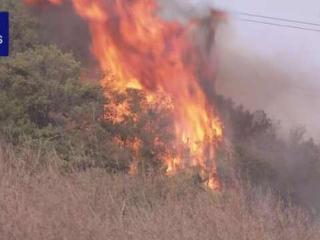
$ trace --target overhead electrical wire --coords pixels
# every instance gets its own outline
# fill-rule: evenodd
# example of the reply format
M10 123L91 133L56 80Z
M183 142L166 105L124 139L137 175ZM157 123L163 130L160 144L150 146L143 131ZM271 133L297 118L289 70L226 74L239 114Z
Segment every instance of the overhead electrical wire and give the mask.
M270 16L255 14L243 12L232 12L231 15L235 16L235 20L241 21L259 24L274 26L286 28L296 29L301 30L317 32L320 32L320 28L320 24L318 23L309 22L296 20L283 18L274 17ZM308 26L319 27L319 28L305 27ZM268 21L266 21L266 19L270 20L274 20L272 22ZM289 23L295 23L294 25Z
M237 20L242 21L248 22L261 24L274 26L287 28L303 30L307 31L320 32L320 29L308 28L298 26L282 24L275 23L271 22L267 22L258 20L249 19L241 18L237 18Z
M246 16L260 18L275 20L280 21L293 23L297 23L299 24L315 26L320 27L320 23L316 23L304 21L290 19L284 18L282 18L270 16L256 14L244 12L234 12L231 14L235 15Z

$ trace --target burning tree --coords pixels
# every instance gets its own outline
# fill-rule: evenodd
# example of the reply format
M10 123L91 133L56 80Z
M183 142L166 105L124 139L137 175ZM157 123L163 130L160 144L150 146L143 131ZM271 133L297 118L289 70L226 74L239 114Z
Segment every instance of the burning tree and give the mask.
M165 147L172 150L160 157L166 168L167 174L173 174L180 169L188 167L198 167L206 178L208 186L213 189L220 189L220 183L216 176L216 170L215 157L217 145L223 136L223 128L218 116L203 89L200 79L205 74L207 78L214 77L206 75L211 73L202 52L191 40L192 28L201 21L192 22L188 25L184 25L178 22L166 21L157 14L158 7L155 0L72 0L73 6L76 12L88 23L92 40L92 52L99 64L101 71L107 74L100 80L102 87L110 89L125 97L123 101L118 101L108 90L104 94L110 99L112 104L106 110L105 118L114 122L115 124L126 121L130 118L133 123L137 124L140 115L147 111L149 106L160 106L172 114L175 139L173 146L165 146L165 142L156 136L149 139L154 146ZM139 152L147 142L141 138L132 137L126 141L119 136L114 139L120 144L130 144L133 151ZM139 111L132 111L128 92L136 91L142 93L145 97L144 104L139 106ZM140 156L136 155L136 159L132 159L131 172L136 173ZM46 0L26 0L27 3L46 3ZM63 4L63 0L48 0L52 4L58 5ZM151 129L156 126L145 126Z

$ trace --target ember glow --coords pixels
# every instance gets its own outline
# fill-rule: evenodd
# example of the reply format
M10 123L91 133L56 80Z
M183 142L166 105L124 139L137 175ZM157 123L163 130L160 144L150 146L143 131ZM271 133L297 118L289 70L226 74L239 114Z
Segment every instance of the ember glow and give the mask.
M217 145L223 136L223 129L219 118L214 114L213 107L209 103L198 79L200 66L202 61L199 52L193 45L191 41L189 28L177 22L170 22L163 19L157 14L157 5L155 0L73 0L74 10L88 23L92 37L92 51L99 63L101 69L107 77L101 79L102 86L111 84L114 89L124 92L129 88L138 89L144 91L150 101L157 101L157 94L162 93L170 98L170 104L173 109L175 127L177 142L177 151L181 153L174 157L163 159L167 167L167 173L172 174L181 169L189 167L199 167L206 178L209 188L219 190L220 184L216 176L216 169L215 158ZM189 148L189 158L184 158L183 152L185 148ZM52 4L61 4L62 0L48 0ZM117 112L126 111L124 106L119 106ZM28 3L39 3L39 0L27 0ZM136 167L136 163L132 164L132 173ZM121 121L121 117L117 117L116 121ZM138 147L139 143L134 145Z

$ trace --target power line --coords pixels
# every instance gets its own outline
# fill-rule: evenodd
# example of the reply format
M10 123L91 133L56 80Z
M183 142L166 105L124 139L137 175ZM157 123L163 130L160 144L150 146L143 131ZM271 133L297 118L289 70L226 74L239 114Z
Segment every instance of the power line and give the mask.
M320 29L308 28L297 26L285 24L281 24L277 23L267 22L260 20L256 20L245 18L237 18L237 20L242 21L248 22L261 24L274 26L287 28L303 30L307 31L320 32Z
M234 15L246 16L260 18L275 20L280 21L292 23L296 23L306 25L315 26L320 27L320 23L316 23L304 21L290 19L284 18L282 18L270 16L256 14L244 12L233 12Z

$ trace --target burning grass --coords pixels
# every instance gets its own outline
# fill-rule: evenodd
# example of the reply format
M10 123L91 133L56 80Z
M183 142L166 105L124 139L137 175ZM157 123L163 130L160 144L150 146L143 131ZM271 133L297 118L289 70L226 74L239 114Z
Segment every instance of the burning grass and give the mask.
M49 239L137 239L141 240L146 239L204 239L239 240L274 239L285 240L318 239L320 226L311 220L306 212L296 207L286 206L270 193L262 193L253 189L249 191L239 190L225 190L220 193L206 191L193 175L188 173L171 177L156 177L143 179L138 177L119 175L110 175L99 169L93 169L83 172L64 173L61 169L60 160L53 154L43 156L41 152L25 148L17 154L6 145L2 145L0 152L0 207L1 211L0 220L0 233L1 239L22 239L26 240Z

